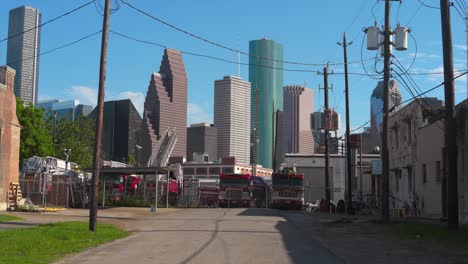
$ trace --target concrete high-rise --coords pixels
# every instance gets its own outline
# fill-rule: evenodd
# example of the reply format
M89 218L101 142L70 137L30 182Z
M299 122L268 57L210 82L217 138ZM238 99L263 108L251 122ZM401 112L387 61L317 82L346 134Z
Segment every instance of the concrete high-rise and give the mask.
M258 149L258 163L265 167L269 168L273 168L274 150L277 127L276 120L276 110L283 111L283 46L273 40L261 39L255 40L249 42L249 79L252 88L251 103L251 117L252 121L251 128L255 128L256 136L259 140Z
M152 73L145 100L140 142L142 147L141 154L141 163L145 165L158 141L158 137L162 135L168 128L175 128L177 135L177 141L172 153L171 157L186 157L187 121L187 77L181 52L171 49L165 49L160 68L159 73Z
M302 86L284 86L284 125L283 129L284 133L283 144L286 153L297 153L309 155L314 154L314 139L310 123L310 117L314 110L314 95L313 90Z
M238 77L232 76L225 76L223 79L215 81L214 99L214 125L218 130L218 158L235 157L239 163L250 164L250 123L251 107L250 102L251 98L251 88L250 83L245 81Z
M383 118L383 90L384 86L382 81L379 81L371 96L370 100L371 124L371 138L372 142L371 145L376 146L381 146L381 133ZM389 111L400 106L402 101L402 97L397 84L397 80L390 80L389 87Z
M39 63L40 41L40 33L41 15L37 9L27 6L23 6L10 10L9 15L7 54L7 65L16 70L15 85L15 95L27 104L36 104L38 96L38 81Z
M193 124L187 128L187 161L193 161L193 154L195 153L208 155L208 160L209 162L217 160L217 128L207 123L202 123L198 124Z

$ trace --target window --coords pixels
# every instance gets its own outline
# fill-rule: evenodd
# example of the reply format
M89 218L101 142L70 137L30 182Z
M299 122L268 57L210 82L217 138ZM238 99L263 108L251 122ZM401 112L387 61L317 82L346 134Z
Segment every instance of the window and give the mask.
M412 123L411 119L408 123L408 142L411 143L412 143Z
M209 169L209 174L212 175L219 175L220 173L220 168L218 167L213 167Z
M413 172L412 167L408 167L408 187L409 187L408 189L411 193L413 190Z
M427 177L426 164L422 164L422 182L424 185L427 181Z
M436 161L435 167L436 181L437 183L441 183L441 163L440 161Z
M207 168L205 167L203 168L196 168L196 175L207 175Z
M233 173L234 172L234 168L232 167L224 167L223 169L222 167L222 172L225 173Z
M184 168L183 170L183 174L186 175L194 175L194 168Z

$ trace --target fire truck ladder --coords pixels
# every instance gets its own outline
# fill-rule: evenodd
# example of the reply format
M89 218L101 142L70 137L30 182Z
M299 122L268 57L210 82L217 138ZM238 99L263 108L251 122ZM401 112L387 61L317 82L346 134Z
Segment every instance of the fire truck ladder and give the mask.
M154 148L147 165L149 167L162 167L166 165L177 141L177 137L176 128L168 128L161 136L157 143L156 147Z

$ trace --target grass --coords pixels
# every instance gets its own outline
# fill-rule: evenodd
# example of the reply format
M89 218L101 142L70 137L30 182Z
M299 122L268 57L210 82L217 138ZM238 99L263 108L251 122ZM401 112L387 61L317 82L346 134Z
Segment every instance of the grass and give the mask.
M461 228L458 230L448 230L447 225L437 224L416 223L410 222L395 222L383 223L380 221L373 221L374 224L378 224L383 230L385 234L394 237L404 239L409 239L429 241L445 246L455 247L455 248L468 250L468 228Z
M5 222L18 220L22 220L24 219L19 217L13 216L0 214L0 222Z
M28 228L22 228L0 232L0 263L7 263L11 264L22 263L49 263L60 259L67 254L80 252L85 249L128 236L128 232L123 231L112 225L106 224L98 224L96 234L88 230L88 223L82 222L60 222Z

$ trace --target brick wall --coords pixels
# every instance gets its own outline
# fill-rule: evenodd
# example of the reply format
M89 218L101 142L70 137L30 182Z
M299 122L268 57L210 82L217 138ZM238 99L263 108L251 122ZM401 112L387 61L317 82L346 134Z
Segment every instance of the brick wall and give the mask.
M0 69L0 211L5 210L7 206L7 200L8 190L10 182L18 182L19 166L19 154L20 132L20 126L16 114L16 101L14 93L14 86L15 70L9 67L2 66Z

